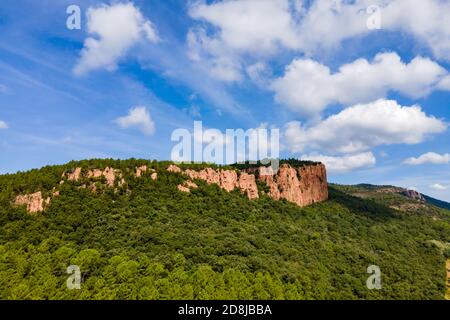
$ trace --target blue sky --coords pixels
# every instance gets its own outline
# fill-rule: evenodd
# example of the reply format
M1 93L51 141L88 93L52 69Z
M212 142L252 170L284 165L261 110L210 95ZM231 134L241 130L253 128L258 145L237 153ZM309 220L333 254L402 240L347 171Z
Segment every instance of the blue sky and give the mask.
M168 159L174 143L170 141L171 132L178 128L191 128L194 120L202 120L204 126L224 131L229 128L256 128L263 124L281 130L282 156L322 160L328 165L330 181L348 184L361 183L390 184L411 188L450 202L450 140L448 132L450 112L450 22L444 14L450 10L450 1L427 0L333 1L272 0L208 1L109 1L17 0L0 2L0 173L14 172L72 160L98 157ZM76 4L81 10L81 29L68 30L66 8ZM380 5L375 12L367 9L372 4ZM375 28L368 28L368 20Z

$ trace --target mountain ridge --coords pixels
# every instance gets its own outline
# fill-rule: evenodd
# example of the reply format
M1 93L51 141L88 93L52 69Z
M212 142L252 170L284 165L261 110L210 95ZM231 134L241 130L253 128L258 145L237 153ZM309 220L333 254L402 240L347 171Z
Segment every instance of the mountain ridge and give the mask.
M430 206L426 215L416 211L405 212L394 209L386 199L364 199L345 192L338 187L330 184L328 200L303 207L283 199L275 201L267 194L261 193L259 199L249 200L238 188L229 192L218 185L196 180L197 187L188 193L178 191L177 187L188 179L185 175L165 170L172 163L131 159L126 160L96 159L76 162L0 177L0 298L5 299L328 299L443 299L445 294L445 261L450 241L450 211ZM41 213L30 215L23 206L10 206L17 195L41 191L43 200L52 195L56 184L60 192ZM66 268L71 265L79 266L83 277L80 290L68 290ZM366 286L369 265L380 266L383 290L369 290ZM74 174L77 167L81 167L99 178L60 181L64 173ZM111 168L120 169L127 185L118 186L122 178L115 178L113 187L107 185ZM199 171L209 168L220 170L226 168L214 165L198 164L179 168ZM156 172L157 180L151 177Z

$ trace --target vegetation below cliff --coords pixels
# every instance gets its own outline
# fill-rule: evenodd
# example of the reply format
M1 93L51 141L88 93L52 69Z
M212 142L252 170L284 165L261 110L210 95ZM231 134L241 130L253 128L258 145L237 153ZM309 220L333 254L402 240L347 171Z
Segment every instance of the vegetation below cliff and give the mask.
M132 159L127 161L99 160L74 162L61 166L53 166L18 174L0 176L0 299L443 299L445 294L445 255L450 255L445 246L450 242L450 211L435 207L430 215L414 211L409 214L391 208L379 201L355 197L336 187L331 187L329 201L302 208L284 200L276 201L262 194L259 199L250 201L237 190L229 193L216 186L198 182L199 187L188 193L179 192L177 186L186 180L181 174L166 171L169 162L153 162ZM77 167L103 169L109 166L122 170L126 185L109 187L104 183L97 183L95 191L82 187L87 181L68 181L60 185L62 173ZM11 205L17 195L42 191L44 197L49 196L56 185L60 193L42 213L30 215L25 208ZM80 290L68 290L66 268L70 265L80 265L83 279ZM377 265L381 268L382 290L369 290L366 286L368 265ZM146 165L157 171L158 177L155 181L148 176L137 178L134 174L136 166Z

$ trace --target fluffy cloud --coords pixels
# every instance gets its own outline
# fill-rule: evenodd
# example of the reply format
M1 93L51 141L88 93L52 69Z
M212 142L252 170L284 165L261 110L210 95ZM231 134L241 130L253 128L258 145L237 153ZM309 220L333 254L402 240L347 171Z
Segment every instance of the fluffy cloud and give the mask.
M415 98L426 96L431 90L437 88L444 89L448 74L446 70L431 60L417 56L409 63L403 63L397 53L383 53L376 56L372 62L363 59L359 59L351 63L341 66L336 73L332 73L328 67L309 59L295 59L286 69L284 75L273 82L271 87L275 92L277 101L285 104L293 110L305 114L320 113L328 104L337 103L346 105L358 103L366 103L385 96L390 89Z
M226 57L226 64L218 63L237 74L244 69L240 65L240 55L268 56L277 52L280 47L309 55L336 47L344 40L369 35L372 31L367 26L367 22L370 18L368 10L370 6L377 5L380 9L381 29L411 34L420 43L429 47L436 57L450 60L450 21L447 16L450 11L450 2L438 0L356 0L352 1L340 0L316 0L312 2L304 0L226 0L209 3L195 2L190 8L189 13L192 18L208 23L214 28L208 37L204 27L199 28L202 41L198 42L203 50L211 54L210 60L218 62ZM235 74L234 79L240 79Z
M1 120L0 121L0 130L3 129L8 129L9 127L7 123Z
M433 152L428 152L416 158L414 157L409 158L404 161L405 164L412 165L433 164L449 164L450 162L450 154L443 154L443 155Z
M306 11L304 17L300 23L302 49L307 52L313 52L339 45L344 40L360 36L365 36L371 32L367 27L367 21L369 17L367 7L374 5L378 6L381 20L381 29L385 30L402 32L414 36L419 42L428 46L438 58L450 59L450 23L448 17L450 10L450 5L449 1L433 0L359 0L351 1L339 0L335 1L323 0L316 0Z
M144 106L139 106L130 109L128 115L117 119L115 121L120 127L124 129L129 128L136 128L146 135L152 135L155 130L155 124L151 118L150 114Z
M295 26L295 20L291 13L292 6L288 0L242 0L238 1L229 1L215 2L211 4L195 3L190 7L189 14L194 19L205 21L216 27L215 33L209 35L205 27L192 28L188 35L189 55L193 61L202 61L209 69L212 76L219 80L230 82L241 81L243 77L243 60L240 55L247 54L265 57L277 52L280 47L294 48L298 46L298 36Z
M423 142L430 135L444 132L447 128L446 123L432 116L425 115L420 106L405 107L392 100L379 100L373 103L357 105L346 109L322 121L311 126L304 126L298 122L291 122L286 125L284 136L287 147L293 152L302 152L306 149L319 150L325 150L329 152L350 153L363 152L380 145L401 144L415 144Z
M190 7L189 13L192 18L203 20L217 27L219 30L215 36L216 40L224 43L225 46L231 49L242 52L251 52L259 54L269 52L274 52L280 44L283 47L293 48L297 46L298 35L295 29L296 24L291 13L291 8L288 0L241 0L239 1L227 1L215 2L211 4L196 3Z
M439 191L447 190L447 187L443 185L436 183L437 184L433 184L429 187L432 189Z
M158 37L156 31L152 23L143 16L139 9L131 3L119 3L111 5L103 5L99 7L89 8L87 12L87 21L88 33L92 36L85 40L80 59L74 70L75 74L80 75L92 70L101 69L114 70L119 59L123 57L132 46L141 41L158 42Z
M367 12L369 7L375 5L380 8L381 28L387 30L404 32L412 35L432 49L436 56L450 59L450 23L446 14L450 11L450 3L439 0L357 0L353 1L339 0L332 1L326 0L315 0L310 4L305 0L227 0L206 4L197 2L192 5L189 12L192 18L205 21L219 29L213 37L230 48L242 52L252 52L258 54L275 52L278 46L305 52L312 52L339 45L343 40L359 36L368 35L371 31L367 26L367 22L372 12Z
M351 155L341 156L341 157L321 155L319 154L305 155L301 157L302 160L306 160L317 161L324 163L326 165L327 171L334 173L341 173L359 169L363 168L370 167L376 164L376 159L372 153L373 152L368 152Z
M450 2L439 0L430 0L426 1L418 0L397 0L391 1L387 4L383 5L384 0L377 0L380 4L383 23L383 28L390 30L396 30L411 34L423 43L428 45L431 49L436 57L448 60L450 60L450 22L448 18L448 12L450 12Z

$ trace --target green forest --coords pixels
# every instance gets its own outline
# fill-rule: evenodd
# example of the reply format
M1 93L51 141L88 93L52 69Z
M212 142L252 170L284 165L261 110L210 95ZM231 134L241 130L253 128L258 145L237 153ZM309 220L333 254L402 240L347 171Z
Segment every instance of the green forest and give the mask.
M261 193L261 199L250 201L237 190L229 193L216 186L197 181L199 188L187 193L179 192L176 187L186 179L182 174L167 172L168 162L162 162L131 159L127 160L88 160L19 173L0 176L0 299L445 299L445 259L450 256L450 211L429 205L432 210L407 213L391 209L382 200L363 199L350 195L344 187L330 185L330 200L303 208L286 201L275 201ZM60 182L64 173L77 167L102 169L108 166L121 170L127 184L108 187L102 180L96 181L97 191L93 192L88 188L80 188L87 180ZM25 207L11 205L17 195L41 191L44 196L50 195L55 187L60 193L42 213L29 214ZM79 265L82 278L81 289L70 290L65 283L70 275L66 271L69 265ZM369 290L366 285L369 265L378 265L381 271L381 290ZM147 175L139 178L134 175L135 167L145 164L159 173L154 181ZM199 169L207 164L193 166Z

